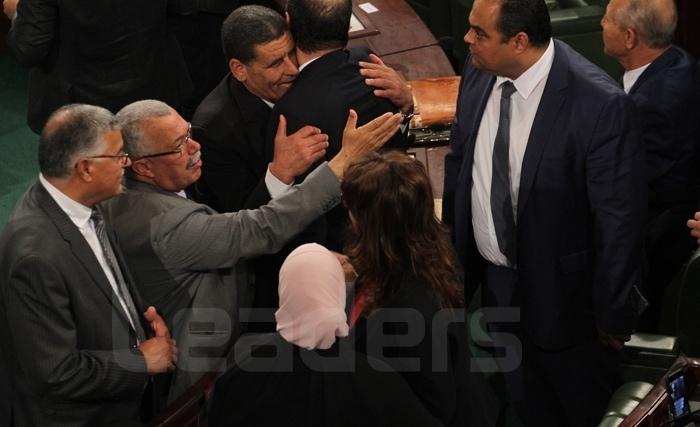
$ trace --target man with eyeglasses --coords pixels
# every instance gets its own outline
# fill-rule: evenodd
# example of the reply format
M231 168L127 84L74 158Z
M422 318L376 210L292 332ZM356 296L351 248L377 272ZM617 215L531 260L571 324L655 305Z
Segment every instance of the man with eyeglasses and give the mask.
M179 396L205 372L223 369L227 352L240 331L239 307L250 307L254 285L247 270L245 259L278 251L283 244L317 218L340 202L339 180L349 163L381 146L399 127L402 115L389 113L359 128L355 127L357 116L351 114L343 136L343 147L337 156L317 167L304 182L259 209L220 214L206 205L196 203L184 197L182 191L196 181L201 173L200 144L190 137L191 126L174 110L160 101L144 100L125 106L117 115L127 151L131 154L133 163L127 178L127 192L104 203L105 216L116 231L130 268L145 299L157 304L182 350L170 390L170 400ZM323 148L327 146L327 136L310 127L310 139ZM276 150L288 142L285 126L281 125L277 132Z
M125 151L115 116L104 108L72 103L51 114L41 135L38 149L40 174L37 182L20 198L0 237L0 372L3 394L0 424L20 426L133 424L137 420L144 391L151 390L149 377L172 370L177 360L177 350L165 324L152 306L146 310L110 228L103 223L97 204L122 192L123 171L131 162Z

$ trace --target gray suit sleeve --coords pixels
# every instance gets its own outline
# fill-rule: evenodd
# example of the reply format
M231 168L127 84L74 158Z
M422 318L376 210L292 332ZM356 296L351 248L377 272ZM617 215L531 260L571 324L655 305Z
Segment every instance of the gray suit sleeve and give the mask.
M152 246L163 264L171 268L202 269L228 268L234 266L238 260L276 252L290 239L300 232L314 220L340 203L340 183L325 162L313 171L302 184L292 187L289 192L256 210L244 210L234 213L218 214L202 205L193 204L170 210L153 219L151 230Z
M58 6L56 0L19 0L17 7L17 15L9 32L9 45L17 61L24 66L41 66L45 61L50 51L55 35L58 18Z
M35 256L28 256L18 262L13 268L7 288L7 314L12 324L10 331L18 362L28 382L29 387L39 396L55 396L65 399L90 401L127 396L131 397L141 395L147 382L146 365L143 356L126 348L122 350L83 350L78 348L77 327L73 314L73 304L80 304L79 297L68 290L65 283L66 275L56 270L48 261ZM101 334L100 339L107 341L115 339L109 318L105 318L105 323L92 325L96 334Z

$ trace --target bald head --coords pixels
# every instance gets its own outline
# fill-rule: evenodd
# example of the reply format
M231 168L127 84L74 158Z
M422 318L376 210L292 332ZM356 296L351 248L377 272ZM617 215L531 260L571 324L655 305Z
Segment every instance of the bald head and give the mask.
M620 27L635 29L643 43L647 44L649 48L662 49L668 47L673 43L677 22L677 13L674 0L612 0L620 4L612 18Z

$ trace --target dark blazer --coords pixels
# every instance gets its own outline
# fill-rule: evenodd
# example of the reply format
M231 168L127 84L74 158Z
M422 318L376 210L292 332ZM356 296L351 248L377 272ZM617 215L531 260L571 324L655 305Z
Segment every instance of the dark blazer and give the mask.
M362 125L386 112L396 112L398 108L386 99L375 96L371 87L365 84L364 79L359 73L358 61L366 60L370 52L365 46L334 51L315 60L300 72L294 84L274 107L267 132L267 148L268 160L272 159L274 140L280 114L284 114L287 120L287 132L291 134L306 125L316 126L329 136L329 145L325 159L331 159L341 148L343 130L347 120L349 109L355 109L358 115L358 126ZM326 224L314 224L320 228L325 228L325 242L319 242L333 250L342 250L342 235L347 220L344 208L339 207L326 217ZM406 148L405 136L398 132L386 143L386 148Z
M28 97L28 125L34 132L40 132L51 112L67 103L86 103L101 106L115 112L125 105L137 100L149 98L159 99L173 106L179 105L192 87L182 55L175 39L169 32L166 22L166 9L177 0L136 1L101 0L89 3L73 1L29 0L20 2L9 33L9 45L18 61L31 68ZM184 5L192 0L179 0Z
M537 345L547 348L568 346L596 335L596 327L609 333L629 333L635 328L636 314L634 286L640 284L641 236L646 200L643 171L644 153L632 103L613 80L562 42L555 40L555 56L534 121L523 160L517 211L517 265L519 298L521 305L521 325ZM452 127L450 150L445 160L445 181L443 201L443 220L452 227L458 256L464 267L468 291L472 289L482 280L485 264L476 247L471 218L472 165L476 137L485 105L496 78L474 68L467 59L461 81L455 122ZM504 295L505 299L511 300L514 295Z
M243 209L253 209L265 204L271 199L264 182L264 178L269 160L265 153L265 133L271 110L261 99L251 93L229 73L197 108L192 120L192 131L194 139L200 142L203 162L202 175L194 186L193 197L220 212L233 212Z
M403 276L399 286L382 307L359 319L352 331L358 351L382 360L401 375L431 415L435 416L444 426L494 426L498 418L498 403L489 385L480 373L471 372L469 342L464 310L442 309L435 293L424 281L408 270Z
M145 361L141 353L136 349L136 336L95 256L81 233L38 181L19 200L0 238L0 335L2 342L3 386L7 390L14 424L5 419L0 421L2 425L29 426L49 425L66 426L125 425L137 420L140 401L148 380ZM113 245L127 282L133 283L117 245ZM139 295L131 286L131 294L138 310L144 308ZM151 330L141 319L135 319L141 321L145 332Z
M281 425L325 427L378 426L437 426L441 424L429 414L400 376L380 360L354 352L350 341L340 338L329 350L306 350L287 342L278 333L243 336L236 344L229 370L217 380L209 409L209 425L213 427L234 426L277 426Z
M672 46L649 65L629 91L629 95L637 107L642 131L642 137L646 151L647 179L649 186L650 203L661 208L669 205L686 204L695 205L700 196L700 127L700 71L697 61L680 47Z

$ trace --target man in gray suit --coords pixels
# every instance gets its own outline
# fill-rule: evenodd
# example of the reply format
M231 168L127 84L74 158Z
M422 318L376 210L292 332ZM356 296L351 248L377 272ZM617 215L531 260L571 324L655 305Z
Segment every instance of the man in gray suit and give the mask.
M99 219L96 204L121 192L123 171L129 162L114 115L100 107L72 104L51 114L40 138L39 149L40 174L38 180L19 200L0 237L0 375L3 391L0 405L0 426L66 426L125 425L137 421L141 399L152 375L172 370L176 361L176 349L165 324L152 306L144 313L139 293L132 288L133 282L110 229Z
M182 351L170 391L171 400L182 394L203 372L222 369L230 345L240 333L239 307L251 307L253 286L244 259L278 251L284 243L340 202L340 179L346 166L355 159L377 148L397 131L402 118L400 114L387 114L360 128L355 128L357 116L352 112L343 137L344 145L336 157L316 168L302 184L292 187L260 209L221 214L206 206L186 199L182 191L198 179L201 173L200 146L191 136L191 126L171 108L159 101L146 100L134 103L124 108L117 114L127 150L134 158L125 194L106 202L106 215L118 235L129 265L145 298L159 305ZM313 127L307 137L316 140L319 150L326 151L328 137ZM275 150L288 144L284 118L277 134Z

